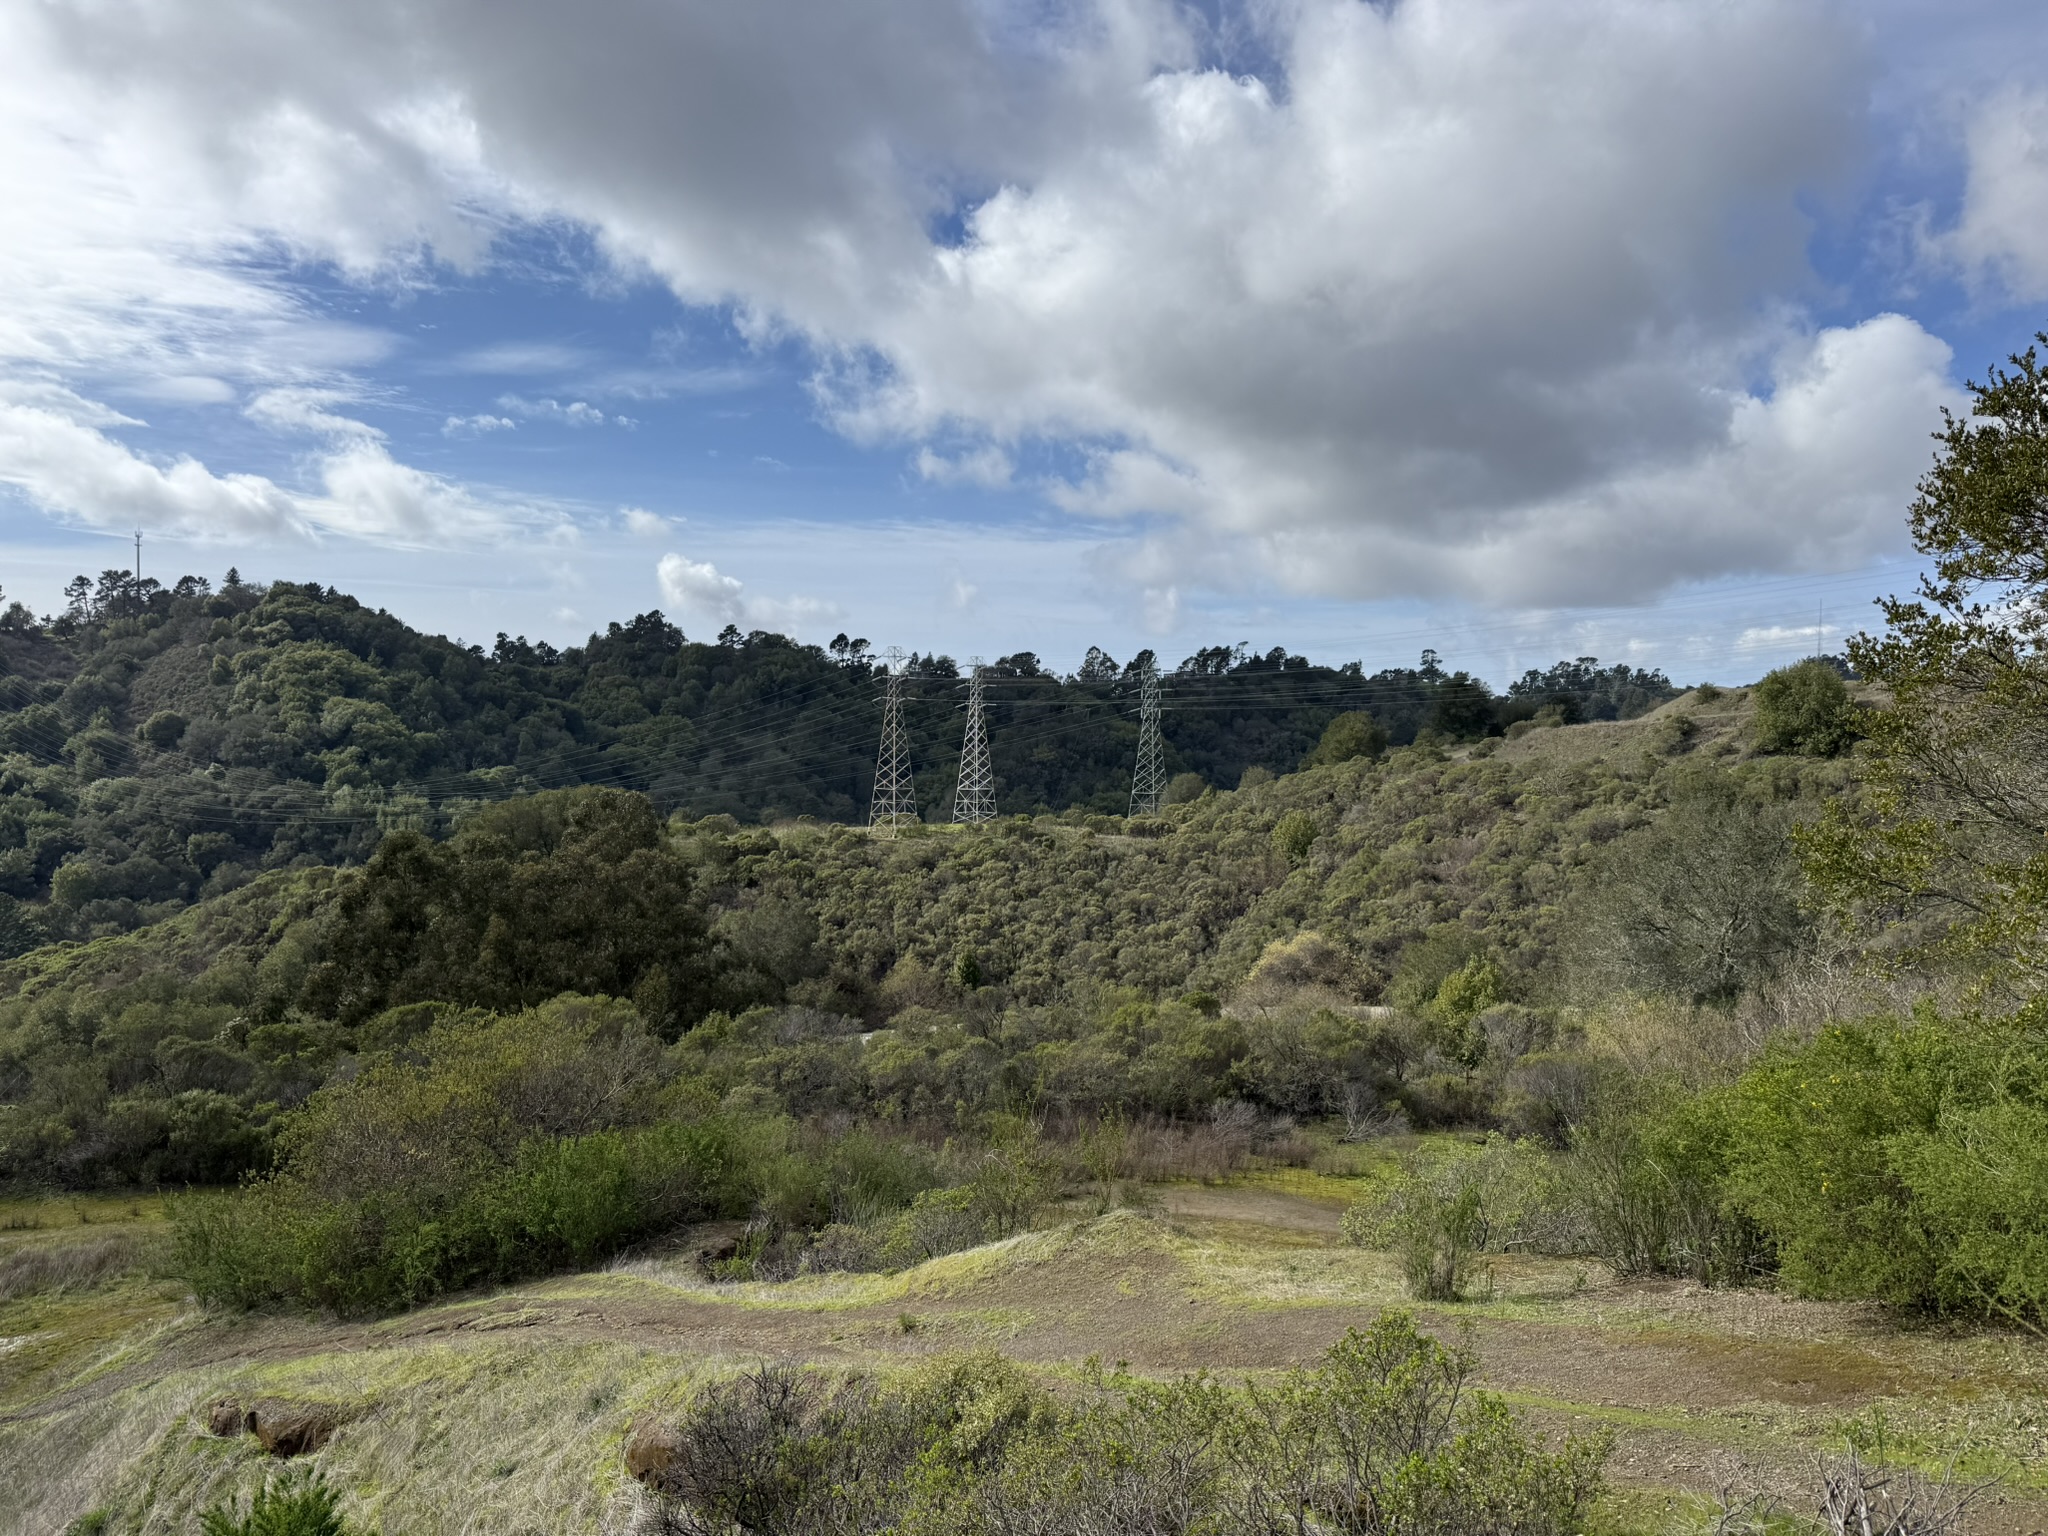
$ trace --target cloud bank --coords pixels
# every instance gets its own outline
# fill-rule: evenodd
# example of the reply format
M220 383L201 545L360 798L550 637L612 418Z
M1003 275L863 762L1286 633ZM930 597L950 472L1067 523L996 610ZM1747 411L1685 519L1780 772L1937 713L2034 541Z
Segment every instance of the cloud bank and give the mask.
M1847 0L1397 0L1283 0L1224 12L1221 24L1156 0L1083 0L1053 8L947 0L773 4L407 0L220 5L210 0L53 0L0 21L0 131L26 148L0 178L29 235L0 258L0 281L27 306L0 319L0 356L17 378L274 401L251 416L275 430L325 434L301 488L135 457L102 425L21 404L0 436L0 473L55 511L400 539L447 538L508 511L395 460L376 436L314 421L338 402L314 398L380 343L316 319L250 257L329 264L351 282L401 284L433 262L482 269L501 229L555 220L589 232L618 272L654 274L688 303L726 306L747 336L808 346L820 410L854 440L909 449L917 475L938 487L1030 487L1082 517L1130 521L1130 568L1155 592L1262 582L1325 595L1449 594L1511 604L1639 601L1677 583L1744 573L1842 569L1893 546L1935 408L1954 397L1946 345L1896 313L1822 326L1808 251L1815 200L1848 195L1869 153L1873 36ZM1970 190L1945 248L2019 291L2041 292L2042 98L2023 94L1969 131ZM670 555L660 583L711 617L752 613L730 577ZM448 419L449 435L501 430L512 417L578 423L596 407L504 396L503 415ZM513 342L454 360L469 371L518 373L562 360Z

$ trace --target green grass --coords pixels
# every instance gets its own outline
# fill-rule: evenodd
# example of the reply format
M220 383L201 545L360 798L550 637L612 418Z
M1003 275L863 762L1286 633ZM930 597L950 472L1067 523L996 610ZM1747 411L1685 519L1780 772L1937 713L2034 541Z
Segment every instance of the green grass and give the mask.
M68 1193L44 1192L0 1196L0 1252L20 1234L47 1234L71 1228L121 1226L161 1226L166 1222L167 1197L154 1191Z
M205 1435L204 1408L220 1396L310 1398L346 1407L350 1422L314 1460L342 1493L348 1518L385 1536L459 1529L547 1533L621 1528L635 1505L618 1453L634 1417L678 1402L705 1374L767 1356L897 1369L908 1360L973 1349L1015 1349L1051 1381L1068 1378L1091 1348L1073 1331L1110 1304L1156 1328L1153 1357L1203 1364L1204 1351L1259 1328L1299 1354L1405 1300L1389 1256L1343 1247L1303 1247L1234 1222L1225 1236L1177 1231L1171 1221L1125 1209L945 1257L895 1275L815 1276L784 1284L709 1284L683 1265L643 1263L464 1297L362 1327L298 1317L246 1319L200 1315L176 1285L135 1275L87 1292L25 1297L0 1308L0 1415L0 1464L30 1475L0 1482L0 1529L59 1530L88 1509L108 1507L114 1531L183 1533L209 1503L247 1496L274 1465L249 1438ZM2014 1334L1900 1327L1872 1309L1614 1282L1594 1265L1503 1258L1493 1300L1421 1309L1423 1325L1444 1334L1468 1319L1488 1338L1524 1341L1523 1379L1503 1383L1506 1399L1545 1426L1600 1424L1656 1447L1690 1447L1703 1467L1741 1457L1801 1478L1818 1452L1857 1443L1933 1471L1954 1457L1968 1476L1999 1476L2020 1489L2048 1490L2048 1347ZM1638 1343L1669 1371L1696 1363L1702 1380L1724 1384L1742 1370L1824 1386L1828 1401L1689 1399L1675 1386L1670 1407L1648 1406L1626 1350ZM1620 1487L1591 1536L1707 1529L1711 1507L1697 1487ZM1232 1182L1237 1188L1341 1206L1355 1180L1270 1168ZM113 1197L88 1204L88 1214L147 1227L158 1216ZM56 1244L101 1224L72 1217L14 1232ZM1580 1337L1617 1359L1623 1380L1589 1378ZM1564 1375L1540 1379L1552 1355Z

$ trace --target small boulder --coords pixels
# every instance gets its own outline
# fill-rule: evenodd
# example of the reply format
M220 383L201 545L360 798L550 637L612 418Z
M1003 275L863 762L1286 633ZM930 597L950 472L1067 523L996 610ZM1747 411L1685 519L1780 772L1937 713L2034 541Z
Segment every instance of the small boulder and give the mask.
M680 1456L683 1446L681 1433L672 1426L653 1419L644 1419L635 1423L629 1432L624 1447L625 1466L631 1476L646 1486L658 1484Z
M251 1405L245 1419L246 1426L268 1453L280 1457L290 1457L317 1451L325 1445L346 1420L346 1415L334 1405L266 1399Z
M246 1428L244 1409L238 1401L230 1398L223 1398L212 1404L207 1413L207 1425L209 1433L217 1437L232 1437L242 1434Z

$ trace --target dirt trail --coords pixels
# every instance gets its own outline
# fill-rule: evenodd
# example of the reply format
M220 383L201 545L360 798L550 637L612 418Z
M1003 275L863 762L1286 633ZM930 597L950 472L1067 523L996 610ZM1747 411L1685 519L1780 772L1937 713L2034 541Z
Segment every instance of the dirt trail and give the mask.
M188 1317L142 1353L0 1421L39 1418L165 1375L341 1352L475 1347L506 1340L620 1343L683 1361L769 1357L851 1363L991 1347L1024 1361L1068 1364L1093 1355L1143 1371L1270 1369L1311 1362L1349 1327L1369 1325L1383 1309L1379 1299L1256 1298L1232 1292L1195 1244L1230 1241L1233 1264L1264 1264L1265 1248L1243 1246L1247 1234L1262 1233L1274 1270L1338 1242L1338 1210L1323 1202L1264 1190L1170 1188L1149 1223L1120 1217L1119 1242L1020 1248L1005 1262L865 1301L763 1287L718 1288L627 1273L565 1278L428 1308L374 1325ZM1515 1315L1478 1308L1418 1309L1420 1322L1444 1336L1463 1333L1479 1356L1483 1380L1558 1424L1602 1419L1621 1430L1613 1471L1618 1482L1705 1490L1727 1484L1740 1463L1789 1488L1811 1473L1811 1451L1788 1440L1770 1443L1771 1423L1846 1418L1880 1399L1954 1395L1962 1368L1935 1347L1901 1346L1897 1333L1858 1327L1859 1312L1760 1298L1728 1298L1668 1284L1606 1284L1586 1301ZM1987 1533L2048 1531L2048 1508L2013 1502L1973 1527Z

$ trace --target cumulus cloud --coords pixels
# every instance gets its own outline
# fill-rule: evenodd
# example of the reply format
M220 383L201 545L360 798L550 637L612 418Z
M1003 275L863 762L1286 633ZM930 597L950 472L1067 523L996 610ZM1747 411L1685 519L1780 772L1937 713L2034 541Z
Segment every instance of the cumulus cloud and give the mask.
M1968 171L1961 217L1945 242L1947 252L1968 271L1991 278L2016 298L2034 302L2048 297L2048 91L2011 88L1998 93L1977 111L1967 133Z
M1862 17L1843 0L1736 0L1700 7L1635 0L1294 0L1230 13L1258 74L1225 68L1197 8L1124 0L1035 8L914 0L867 8L804 0L777 7L461 0L272 6L262 24L203 0L13 7L0 29L0 130L26 147L0 179L30 238L0 254L0 283L46 283L45 309L0 316L0 353L71 378L87 355L140 379L252 379L251 337L277 344L261 387L320 387L317 361L349 343L241 257L255 249L329 262L354 279L403 283L431 256L475 268L508 223L571 223L620 271L655 274L688 303L723 306L757 342L807 344L826 418L857 441L893 444L935 485L1006 485L1024 447L1077 467L1050 485L1053 501L1087 517L1137 519L1144 578L1167 611L1185 586L1264 579L1331 594L1455 593L1515 602L1632 601L1691 578L1838 566L1893 540L1948 361L1939 341L1895 315L1821 329L1802 310L1812 201L1849 186L1865 146L1876 61ZM2031 96L1972 131L1970 191L1954 248L2010 284L2038 284L2040 110ZM537 340L478 349L454 364L482 374L563 374L587 362L573 345ZM502 416L624 425L586 400L506 398ZM698 603L738 596L683 574ZM382 450L367 436L344 448L355 464Z
M266 478L250 475L215 475L194 459L184 456L163 467L139 458L94 425L48 407L0 402L0 482L12 485L43 510L97 527L130 527L209 536L267 537L309 534L312 525L305 506Z
M635 420L623 415L608 417L603 411L582 400L576 400L565 405L552 398L533 400L513 394L499 396L497 403L499 408L519 417L551 421L573 427L604 426L608 419L613 426L630 427L638 425Z
M738 579L723 575L709 562L693 562L681 555L671 552L663 556L657 566L657 580L663 599L671 607L692 618L702 618L723 624L737 624L745 615L742 584Z
M721 573L711 562L696 562L674 552L665 554L656 566L657 582L664 602L687 622L795 633L840 620L843 616L837 605L803 596L772 599L747 598L740 580Z
M191 455L154 463L107 435L108 413L86 401L81 410L66 409L61 398L48 395L36 402L0 396L0 484L12 485L34 505L65 520L96 527L140 527L200 539L302 539L337 533L403 547L429 547L516 530L546 533L560 530L562 518L546 507L485 499L446 479L396 462L373 432L346 418L331 417L316 400L280 398L265 408L273 421L326 434L333 440L310 464L318 490L291 490L264 476L242 473L217 474Z
M451 416L446 418L441 429L442 435L449 437L474 437L494 432L516 429L516 423L511 419L487 413L481 413L463 417Z
M664 536L673 529L670 520L643 508L635 507L621 508L620 519L627 532L637 537L652 538Z

